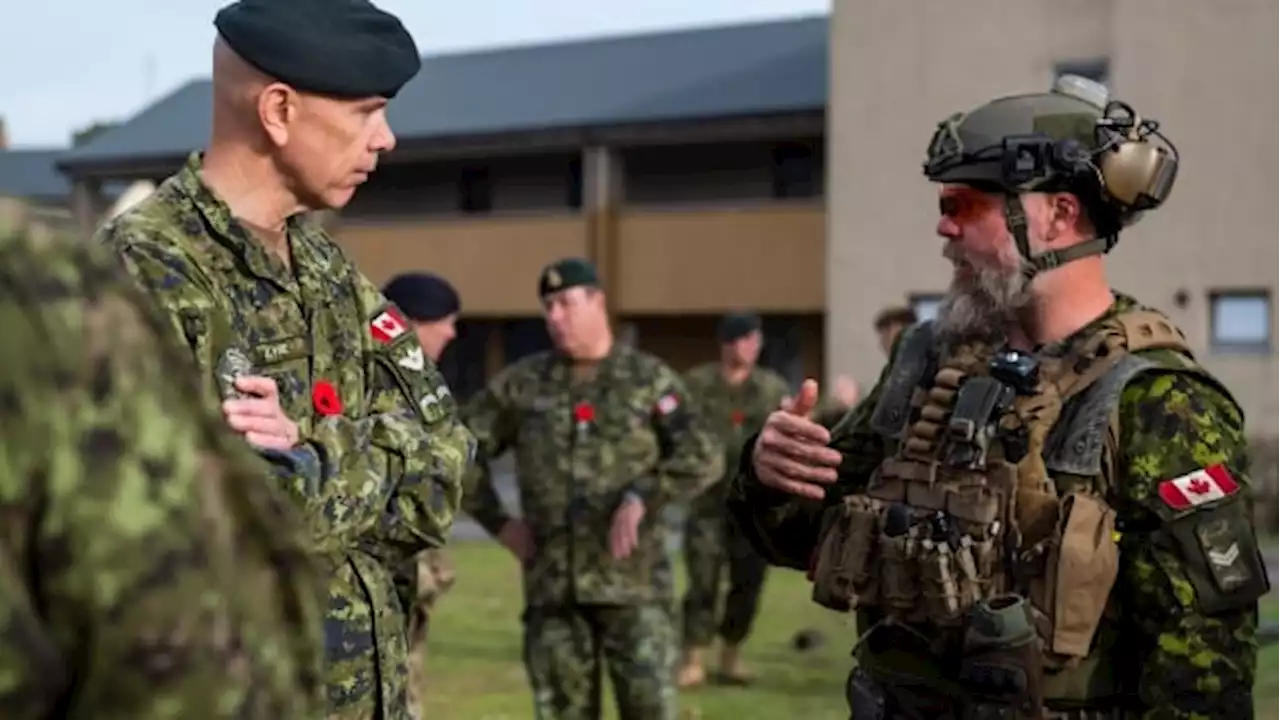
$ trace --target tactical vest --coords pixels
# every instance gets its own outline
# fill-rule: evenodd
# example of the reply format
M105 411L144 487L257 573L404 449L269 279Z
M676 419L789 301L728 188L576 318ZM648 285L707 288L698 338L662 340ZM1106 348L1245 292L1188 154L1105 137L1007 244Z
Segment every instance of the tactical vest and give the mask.
M897 450L872 475L864 491L845 498L825 513L813 573L815 602L839 611L866 609L890 623L910 628L940 656L956 653L972 634L973 609L1014 600L1024 607L1044 671L1061 671L1087 657L1118 573L1119 557L1114 512L1104 498L1114 473L1119 403L1123 389L1138 373L1166 367L1210 378L1192 359L1182 334L1163 314L1142 308L1116 313L1060 355L1038 355L1038 376L1019 389L993 375L993 361L1002 359L991 347L958 347L939 358L932 325L925 322L907 331L871 418L872 428ZM1159 349L1173 350L1154 360L1136 353Z

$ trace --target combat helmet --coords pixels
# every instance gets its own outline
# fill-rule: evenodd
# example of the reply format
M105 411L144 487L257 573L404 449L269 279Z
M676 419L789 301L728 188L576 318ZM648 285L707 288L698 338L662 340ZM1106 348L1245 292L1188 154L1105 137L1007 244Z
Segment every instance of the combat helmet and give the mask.
M1027 277L1077 259L1109 252L1117 243L1120 230L1136 222L1147 211L1157 208L1168 198L1177 175L1178 151L1160 132L1158 122L1140 117L1129 104L1109 99L1106 87L1080 76L1062 75L1049 92L1009 96L992 100L968 112L954 114L940 123L929 145L923 173L933 182L966 184L1003 193L1006 223L1024 260ZM1067 248L1032 255L1027 235L1025 211L1018 196L1027 192L1071 192L1081 198L1095 226L1097 237Z

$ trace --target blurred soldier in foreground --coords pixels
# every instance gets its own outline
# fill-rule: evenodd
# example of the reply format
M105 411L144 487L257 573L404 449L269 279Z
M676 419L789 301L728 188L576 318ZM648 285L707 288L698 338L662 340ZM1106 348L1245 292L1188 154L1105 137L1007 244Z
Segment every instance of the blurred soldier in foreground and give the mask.
M613 686L620 720L672 720L676 717L675 656L677 641L671 619L673 584L663 513L668 504L688 502L723 472L722 449L690 406L688 392L678 375L658 359L615 342L595 268L585 260L566 259L546 267L537 284L554 350L530 356L507 368L467 405L463 415L479 443L477 484L468 487L464 508L518 557L524 569L524 655L538 720L596 720L601 717L600 678L602 658ZM506 514L491 482L487 463L508 449L513 450L524 518L515 520Z
M189 391L189 378L175 378L171 370L187 362L109 254L80 243L41 242L0 232L0 410L0 634L0 713L7 719L178 720L188 718L315 718L322 711L321 638L323 587L302 542L300 520L269 488L267 466Z
M228 424L258 448L280 451L304 468L308 479L288 486L308 517L315 551L326 559L330 583L326 636L329 718L408 718L406 620L391 574L423 550L444 545L461 495L461 479L475 443L457 419L455 402L405 319L358 270L306 211L343 207L395 141L385 117L388 100L417 72L420 62L413 41L398 20L362 0L243 0L218 12L213 60L213 115L211 145L143 201L105 226L100 234L165 314L196 360L206 398L220 404ZM232 357L239 368L233 373L220 372Z
M431 610L437 600L452 587L456 577L455 570L441 549L433 548L421 553L409 563L404 573L397 573L396 582L400 597L408 615L408 636L410 679L409 690L414 707L420 707L426 683L425 668L425 650ZM437 363L448 344L456 337L456 324L461 307L457 290L444 278L428 273L409 273L396 276L383 287L383 295L403 311L417 337L427 359Z
M718 679L731 684L744 684L750 680L740 660L741 647L748 636L757 611L768 566L728 518L725 506L727 478L719 478L717 483L690 504L684 532L684 550L689 581L683 604L683 636L684 654L677 681L683 688L705 682L703 654L717 633L723 643ZM769 413L777 409L789 390L783 377L757 365L763 342L760 319L755 314L737 313L725 316L719 324L720 361L704 364L687 372L685 379L695 409L726 447L725 468L738 468L739 452L745 439L759 431ZM716 621L721 598L721 584L727 568L728 588L721 617Z
M1120 230L1167 199L1178 158L1156 127L1090 81L1067 76L1050 92L1000 98L942 121L928 151L925 175L940 186L938 232L956 272L937 319L908 330L868 400L831 430L805 419L817 388L810 381L790 409L771 415L733 487L730 504L760 550L775 563L812 571L814 600L832 609L857 611L861 641L847 694L854 718L1251 718L1258 598L1269 589L1252 526L1244 419L1228 392L1192 358L1183 336L1166 316L1108 288L1102 255L1116 244Z
M897 341L901 335L902 331L916 324L918 320L916 313L912 308L904 306L886 308L879 313L874 320L873 327L878 337L879 344L886 357L891 356Z

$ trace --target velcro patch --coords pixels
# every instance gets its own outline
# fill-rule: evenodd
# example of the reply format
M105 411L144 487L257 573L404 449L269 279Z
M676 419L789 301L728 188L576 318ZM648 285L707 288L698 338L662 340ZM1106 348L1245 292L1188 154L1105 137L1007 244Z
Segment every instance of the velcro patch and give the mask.
M420 371L424 370L426 364L424 350L416 344L411 348L397 358L397 364L401 367L415 371Z
M1239 491L1239 485L1223 465L1219 464L1204 468L1182 476L1161 482L1158 488L1158 495L1164 503L1175 510L1185 510L1228 497Z
M393 306L389 306L373 318L370 323L370 331L375 340L382 344L388 344L407 332L409 328L408 323L397 309Z

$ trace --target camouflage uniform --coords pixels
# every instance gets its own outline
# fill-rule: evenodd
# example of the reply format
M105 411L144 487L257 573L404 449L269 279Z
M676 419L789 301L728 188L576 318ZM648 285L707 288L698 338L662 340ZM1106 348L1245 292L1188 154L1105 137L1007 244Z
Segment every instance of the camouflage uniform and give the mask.
M162 184L152 196L102 228L101 239L117 251L126 268L165 313L196 359L205 397L213 404L221 397L215 369L226 351L235 348L248 354L258 372L277 381L283 411L300 426L300 452L314 479L287 485L308 518L314 550L326 559L329 573L329 605L325 628L330 718L408 717L406 617L392 582L392 570L425 549L444 545L460 500L462 476L474 448L474 440L457 419L455 401L397 309L388 303L324 232L303 215L289 218L287 229L292 268L268 251L199 179L200 154L193 154L185 168Z
M722 472L721 448L687 405L687 392L678 376L653 356L616 344L589 376L576 376L572 361L556 352L533 355L506 369L467 405L462 415L478 440L478 474L474 488L469 485L464 507L487 530L496 536L508 519L488 476L488 461L509 449L514 452L524 520L531 529L537 550L524 571L524 658L534 694L535 716L540 720L600 717L600 656L604 658L623 720L675 718L674 660L676 643L671 617L673 582L663 511L671 503L689 500ZM643 501L646 510L634 553L618 561L610 556L609 535L614 513L630 492Z
M189 718L315 718L323 708L321 674L323 585L302 543L300 519L263 483L268 468L171 374L186 361L108 253L81 243L59 244L0 236L0 429L0 693L1 715L12 720L91 717L106 720L175 720Z
M416 706L421 706L426 685L425 656L431 611L439 598L449 591L456 579L455 567L444 552L438 549L431 549L419 554L410 564L410 570L395 577L402 604L407 608L408 622L407 634L409 653L409 690L411 699Z
M978 330L938 334L929 322L904 332L887 369L867 399L833 427L831 444L844 458L823 503L799 499L763 485L745 462L730 491L730 506L759 550L775 563L812 571L815 602L857 614L862 636L846 693L855 718L1240 718L1252 716L1258 599L1268 588L1252 522L1244 417L1229 393L1193 359L1182 333L1161 313L1120 295L1108 311L1070 336L1026 353L1007 345L998 319L983 338ZM1109 100L1104 86L1067 76L1049 92L1002 97L942 121L930 145L924 173L931 181L950 185L939 200L941 213L963 246L966 222L986 223L991 214L965 205L962 192L981 193L980 203L1002 196L1004 221L1025 278L1111 250L1121 229L1164 202L1176 174L1176 152L1129 105ZM1023 197L1032 192L1074 195L1094 231L1041 249L1032 244ZM1081 279L1101 280L1097 267L1084 269Z
M1046 681L1046 701L1051 709L1080 703L1124 710L1143 718L1240 718L1252 716L1252 690L1256 657L1257 602L1223 603L1203 562L1190 558L1168 532L1177 519L1179 532L1186 526L1188 513L1173 514L1160 498L1162 483L1199 468L1223 464L1242 489L1228 501L1249 495L1243 416L1226 391L1201 371L1191 370L1183 356L1164 349L1139 354L1160 365L1130 379L1118 401L1119 434L1114 465L1097 489L1117 514L1115 524L1121 531L1118 576L1090 654L1076 667ZM756 481L747 461L733 484L729 505L757 549L773 563L799 569L812 569L823 509L865 488L872 474L898 446L873 428L872 419L891 372L892 364L866 399L833 433L832 446L845 454L838 481L824 505L780 495ZM859 648L859 664L878 678L908 667L919 683L931 684L950 667L911 642L887 636L881 643L871 638ZM944 691L935 696L914 685L909 692L922 709L914 716L902 710L903 698L889 699L902 714L885 717L946 717L953 700ZM1225 520L1251 533L1245 501L1204 505L1188 514L1192 519ZM1137 304L1122 297L1110 313L1062 345L1090 335L1103 321ZM1059 490L1066 493L1081 477L1055 473ZM859 612L859 627L868 628L882 618L874 612ZM1247 564L1250 547L1239 548ZM1202 552L1222 551L1209 544ZM1060 706L1054 693L1064 696Z
M708 646L717 632L727 645L738 646L746 639L757 611L767 566L736 526L729 522L725 505L728 481L724 478L690 504L684 532L684 551L689 577L688 589L683 602L683 642L687 649ZM785 380L775 372L756 366L741 385L731 386L725 381L719 363L708 363L689 370L685 380L696 410L726 446L725 467L737 469L743 440L760 430L769 413L777 409L789 390ZM718 628L716 618L723 572L727 565L729 589Z

